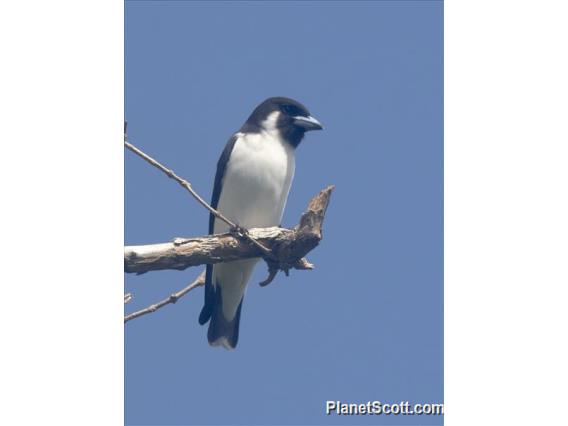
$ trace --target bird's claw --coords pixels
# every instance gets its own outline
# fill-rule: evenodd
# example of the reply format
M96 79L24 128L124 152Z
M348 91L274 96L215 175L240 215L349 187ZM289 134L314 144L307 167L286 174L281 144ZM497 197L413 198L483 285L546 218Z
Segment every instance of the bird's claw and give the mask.
M249 233L247 229L242 227L241 226L237 224L229 230L230 234L239 239L245 238Z

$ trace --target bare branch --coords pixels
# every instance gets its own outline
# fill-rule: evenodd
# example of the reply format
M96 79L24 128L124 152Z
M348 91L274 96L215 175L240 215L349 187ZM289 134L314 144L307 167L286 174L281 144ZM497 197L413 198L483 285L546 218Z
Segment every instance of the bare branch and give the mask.
M124 251L125 272L141 274L149 271L166 270L183 270L189 267L207 264L212 264L256 257L261 257L262 253L255 247L244 242L230 233L188 238L176 238L173 242L136 246L125 246ZM254 228L249 231L250 235L265 244L270 244L274 241L294 238L294 230L275 227L270 228Z
M192 290L205 284L205 270L190 284L181 290L177 292L172 294L167 298L155 304L148 306L148 307L125 316L124 319L124 323L144 315L154 312L159 309L169 304L175 303L182 297L188 293Z
M141 274L150 271L169 269L183 270L189 267L205 264L212 264L256 257L262 257L262 252L255 247L244 242L230 233L192 238L176 238L173 242L149 245L125 246L125 272ZM298 225L293 229L275 227L267 228L254 228L248 231L251 237L270 249L273 254L273 260L267 259L269 266L269 278L262 283L265 285L272 281L278 270L301 269L313 269L313 265L302 258L309 252L318 245L322 238L322 226L329 200L334 187L330 186L322 191L312 199L306 211L302 215Z
M272 254L269 249L251 237L247 231L241 228L234 223L208 204L192 187L190 183L177 175L173 170L169 169L127 141L125 136L124 143L125 147L139 156L150 164L164 173L170 178L177 182L191 194L199 203L213 214L217 218L223 221L239 234L241 237L246 239L258 248L262 252L264 257L272 258Z
M132 293L128 293L124 295L124 304L125 304L129 303L132 299L133 297Z

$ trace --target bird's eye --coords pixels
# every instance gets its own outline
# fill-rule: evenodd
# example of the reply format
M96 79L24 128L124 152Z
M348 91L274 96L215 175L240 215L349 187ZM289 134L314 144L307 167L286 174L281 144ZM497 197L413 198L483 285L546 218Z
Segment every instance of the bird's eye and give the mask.
M293 106L289 105L284 105L283 104L282 109L286 114L293 115L295 112L295 108Z

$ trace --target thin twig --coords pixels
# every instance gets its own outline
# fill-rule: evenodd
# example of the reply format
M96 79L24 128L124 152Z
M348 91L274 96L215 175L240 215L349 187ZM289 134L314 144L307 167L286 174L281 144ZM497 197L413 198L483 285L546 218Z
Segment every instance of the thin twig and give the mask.
M124 295L124 304L125 304L129 303L132 299L133 297L132 293L128 293Z
M181 290L177 292L172 294L167 298L155 304L153 304L141 310L132 313L124 317L124 323L144 315L154 312L159 309L169 304L175 303L182 297L188 293L192 290L205 284L205 271L203 271L193 282Z
M237 230L239 235L245 238L261 250L262 253L268 258L272 259L273 257L272 251L250 236L247 231L239 227L233 222L208 204L192 187L190 183L177 175L173 170L169 169L127 141L125 136L124 144L126 148L133 152L164 173L170 178L174 180L184 188L204 207L217 218L221 220L231 227L232 230Z

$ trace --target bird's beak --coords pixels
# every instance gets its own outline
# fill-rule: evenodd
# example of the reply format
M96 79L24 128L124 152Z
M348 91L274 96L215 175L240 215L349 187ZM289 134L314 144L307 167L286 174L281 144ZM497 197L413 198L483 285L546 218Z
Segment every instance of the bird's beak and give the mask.
M324 129L322 125L318 120L311 116L295 116L294 118L293 116L294 122L294 124L298 126L303 128L306 131L315 130L319 130Z

